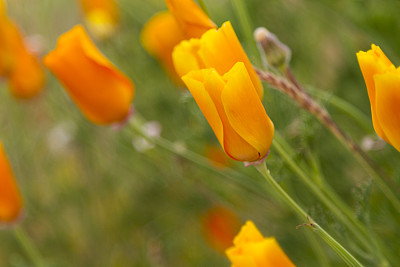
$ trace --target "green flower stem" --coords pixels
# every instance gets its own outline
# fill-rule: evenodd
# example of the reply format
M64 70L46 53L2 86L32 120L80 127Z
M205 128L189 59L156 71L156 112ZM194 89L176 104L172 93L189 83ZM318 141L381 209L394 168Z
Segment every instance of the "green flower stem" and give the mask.
M32 241L26 233L21 227L22 226L18 225L13 230L14 235L27 255L28 257L32 262L34 266L39 267L44 267L45 265L40 254L35 246Z
M259 51L256 43L253 37L253 26L251 22L250 18L248 14L247 8L243 0L232 0L233 7L236 14L239 20L242 32L243 32L247 45L251 59L251 61L255 61L255 65L261 66L261 59Z
M307 174L299 167L285 150L280 137L278 133L275 133L275 137L273 141L273 147L292 170L300 179L314 194L335 216L340 221L341 221L370 253L376 256L384 267L387 262L381 252L383 246L379 244L373 233L366 228L354 215L352 211L327 185L319 186L311 180Z
M300 216L303 220L307 221L311 221L311 225L307 225L315 232L345 261L348 266L363 266L359 261L342 246L319 225L315 221L311 219L303 209L289 196L275 180L271 175L269 170L268 170L264 160L264 163L255 166L258 171L262 174L272 188L278 193L282 200Z

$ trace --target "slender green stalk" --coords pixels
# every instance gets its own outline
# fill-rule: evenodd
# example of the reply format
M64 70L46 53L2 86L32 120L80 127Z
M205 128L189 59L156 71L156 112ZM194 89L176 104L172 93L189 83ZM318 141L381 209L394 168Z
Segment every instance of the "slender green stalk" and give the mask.
M249 53L251 57L251 59L256 61L255 64L257 65L261 65L261 60L258 48L256 43L253 37L253 31L254 29L249 16L248 13L247 8L243 0L232 0L232 5L233 3L234 10L239 20L241 27L241 29L244 35L246 42L248 45Z
M198 0L198 2L200 6L206 15L209 16L209 13L206 5L204 1L205 0Z
M379 244L378 240L371 231L368 230L354 215L353 211L336 195L334 191L330 189L327 185L319 186L311 180L307 174L299 167L285 150L280 137L277 132L273 141L273 147L292 170L320 201L333 213L337 219L343 223L348 229L360 242L366 249L380 261L382 267L388 264L386 258L382 255L381 251L384 250L382 244Z
M37 267L41 267L45 266L45 265L40 254L35 246L32 241L23 229L18 224L13 230L14 235L27 255L30 260L32 261L33 265Z
M282 188L275 180L271 175L269 170L268 170L264 160L264 163L255 166L258 171L263 175L269 184L280 196L283 201L291 208L303 219L311 222L309 226L313 229L313 231L319 235L341 258L345 261L348 266L363 266L360 262L331 236L320 226L313 220L310 217Z

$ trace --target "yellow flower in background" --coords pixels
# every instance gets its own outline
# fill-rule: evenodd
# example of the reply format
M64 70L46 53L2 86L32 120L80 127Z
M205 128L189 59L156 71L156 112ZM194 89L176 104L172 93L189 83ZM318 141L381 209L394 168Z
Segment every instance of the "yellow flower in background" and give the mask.
M90 32L97 38L101 39L105 39L111 36L115 31L119 18L119 12L117 4L115 0L80 0L83 11L85 15L86 24Z
M175 71L172 60L172 52L175 46L180 42L185 39L185 37L175 17L169 11L164 11L153 16L145 25L141 33L140 39L143 46L149 54L158 59L163 66L165 70L176 83L182 82L180 78Z
M0 141L0 223L11 223L20 217L23 205L22 198L17 185L10 165L3 147L2 143Z
M167 7L176 19L180 26L186 38L186 39L193 38L198 38L209 29L217 28L213 22L193 0L166 0Z
M201 219L201 223L203 230L204 235L209 244L219 252L224 253L224 251L232 245L232 241L240 227L241 223L237 215L230 210L222 206L215 206L207 211L205 215Z
M141 43L148 53L159 60L167 72L175 83L181 84L180 76L177 75L172 60L172 52L175 46L179 44L183 40L201 36L205 32L210 29L216 28L215 24L211 21L198 5L192 0L167 0L166 3L168 7L169 11L163 11L153 16L145 25L141 33Z
M252 221L247 221L233 241L234 246L225 251L232 264L232 267L291 267L295 266L281 248L274 237L264 238Z
M272 142L274 131L274 126L267 114L256 91L245 66L243 62L237 62L225 75L221 76L215 69L204 69L193 71L182 77L182 79L190 91L214 132L225 152L229 156L233 159L240 161L246 161L250 162L260 160L266 156L270 148Z
M375 131L380 137L400 151L400 94L400 69L395 67L378 46L372 45L370 50L366 52L361 51L357 53L357 56L360 67L366 83L368 94L370 100L372 120Z
M30 51L28 46L24 42L24 38L22 34L15 23L9 19L5 14L4 16L0 17L0 76L8 77L9 83L9 89L14 96L18 98L30 98L38 94L43 88L45 80L45 76L44 71L38 59L34 53Z
M123 74L106 58L100 52L90 39L82 26L78 25L73 28L59 37L56 48L47 55L44 59L44 63L62 83L70 95L87 119L96 124L108 124L124 120L128 115L134 95L134 84Z
M228 21L223 24L218 30L212 29L203 34L200 39L192 39L187 41L183 41L177 46L175 48L172 55L175 69L179 76L183 76L192 70L196 70L204 68L213 68L221 75L223 75L227 72L238 62L243 62L259 97L262 98L263 94L263 90L262 85L238 39L234 31L230 22Z

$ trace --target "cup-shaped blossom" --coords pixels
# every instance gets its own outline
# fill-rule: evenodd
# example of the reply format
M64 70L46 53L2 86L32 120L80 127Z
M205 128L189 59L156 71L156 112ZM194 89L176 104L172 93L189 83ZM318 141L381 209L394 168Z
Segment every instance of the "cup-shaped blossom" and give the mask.
M9 162L1 142L0 143L0 223L12 223L20 217L23 206L22 198L16 182Z
M395 67L378 46L372 45L370 50L366 52L361 51L357 53L358 61L366 84L371 107L371 112L373 125L376 132L379 136L398 150L400 151L400 116L400 69Z
M134 96L134 84L122 73L104 56L101 53L90 39L84 29L81 25L77 25L69 31L59 37L56 48L44 57L44 63L62 83L71 97L87 119L96 124L108 124L123 121L129 113L131 103Z
M80 0L83 11L85 15L86 24L90 32L96 37L100 39L103 39L107 38L114 33L119 19L119 12L117 4L115 0Z
M222 76L214 69L204 69L193 71L182 77L182 79L190 91L198 105L214 132L225 152L229 156L234 160L251 162L259 160L265 157L268 152L272 142L274 131L274 127L264 108L243 62L238 62L226 73Z
M179 24L181 29L185 35L186 39L193 38L198 38L209 29L216 28L216 26L214 23L203 11L193 0L166 0L167 7L176 19Z
M243 62L259 97L262 98L263 94L263 90L262 85L251 63L241 45L234 31L230 22L228 21L223 24L218 30L212 29L203 34L200 39L193 38L187 41L183 41L178 45L175 48L172 55L175 69L179 76L183 76L192 70L196 70L204 68L214 68L220 75L224 75L227 72L238 62Z
M180 82L180 78L175 71L172 60L172 52L175 46L183 40L185 39L183 32L174 16L169 11L163 11L153 16L146 24L143 28L141 34L141 43L148 53L159 60L165 70L175 82Z
M264 238L252 221L247 221L233 241L234 246L225 251L233 267L293 267L295 266L283 251L274 237Z
M232 242L236 234L240 227L241 223L237 215L228 209L224 207L220 206L215 206L207 211L207 213L201 218L201 222L203 230L204 235L209 244L218 251L222 253L228 248L232 246Z

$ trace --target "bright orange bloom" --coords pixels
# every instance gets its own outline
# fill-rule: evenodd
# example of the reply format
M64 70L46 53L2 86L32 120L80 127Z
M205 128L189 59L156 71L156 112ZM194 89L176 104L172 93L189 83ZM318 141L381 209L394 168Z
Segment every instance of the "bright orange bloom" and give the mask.
M117 4L115 0L80 0L86 19L86 24L90 32L96 37L100 39L104 39L109 37L114 32L118 22L119 18L119 12Z
M47 55L44 59L44 63L62 83L70 95L87 119L96 124L108 124L121 121L125 119L129 112L131 103L134 96L134 84L112 64L108 59L104 57L90 39L82 26L78 25L73 28L59 37L56 48Z
M274 237L264 238L252 221L247 221L233 241L234 246L225 251L232 264L232 267L293 267L295 266L290 260L281 248Z
M18 98L29 98L35 96L40 92L44 85L45 78L44 71L41 66L38 59L29 49L24 42L23 37L16 24L5 16L0 17L0 76L4 76L9 78L9 87L12 94Z
M241 223L238 217L233 212L228 209L221 206L216 206L207 211L207 212L202 218L201 222L202 222L203 231L207 240L213 248L222 253L233 244L232 241L240 227Z
M380 137L400 151L400 116L400 69L395 67L378 46L372 45L370 50L366 52L361 51L357 53L357 56L361 70L365 80L371 105L372 120L375 131Z
M176 71L181 77L190 71L205 68L214 68L220 75L224 75L227 72L238 62L243 62L254 86L260 98L263 96L263 89L261 83L241 45L234 31L230 22L228 21L223 24L218 30L212 29L203 34L200 39L192 39L188 41L183 41L174 49L172 57Z
M143 46L147 51L147 52L160 61L166 71L168 72L172 79L178 83L181 81L179 76L176 73L173 65L172 58L172 52L174 47L181 41L185 39L185 37L177 21L173 15L169 11L165 11L157 14L152 17L146 24L143 29L141 33L141 42Z
M13 175L12 170L1 142L0 143L0 222L5 223L11 223L15 221L21 215L22 207L23 207L22 198L15 180Z
M250 162L259 160L265 157L268 152L272 142L274 131L274 127L263 106L243 62L238 62L226 73L222 76L214 69L204 69L193 71L182 77L182 79L190 91L210 125L227 155L236 160Z
M193 38L198 38L209 29L217 28L213 22L193 0L166 0L166 3L169 10L174 16L178 22L186 38L186 39Z
M216 28L215 24L211 21L198 5L192 0L166 0L169 11L161 12L155 15L147 22L142 31L141 36L141 40L142 44L149 54L158 59L174 81L179 84L181 81L180 76L177 75L172 61L172 54L173 48L183 40L200 36L209 29Z

